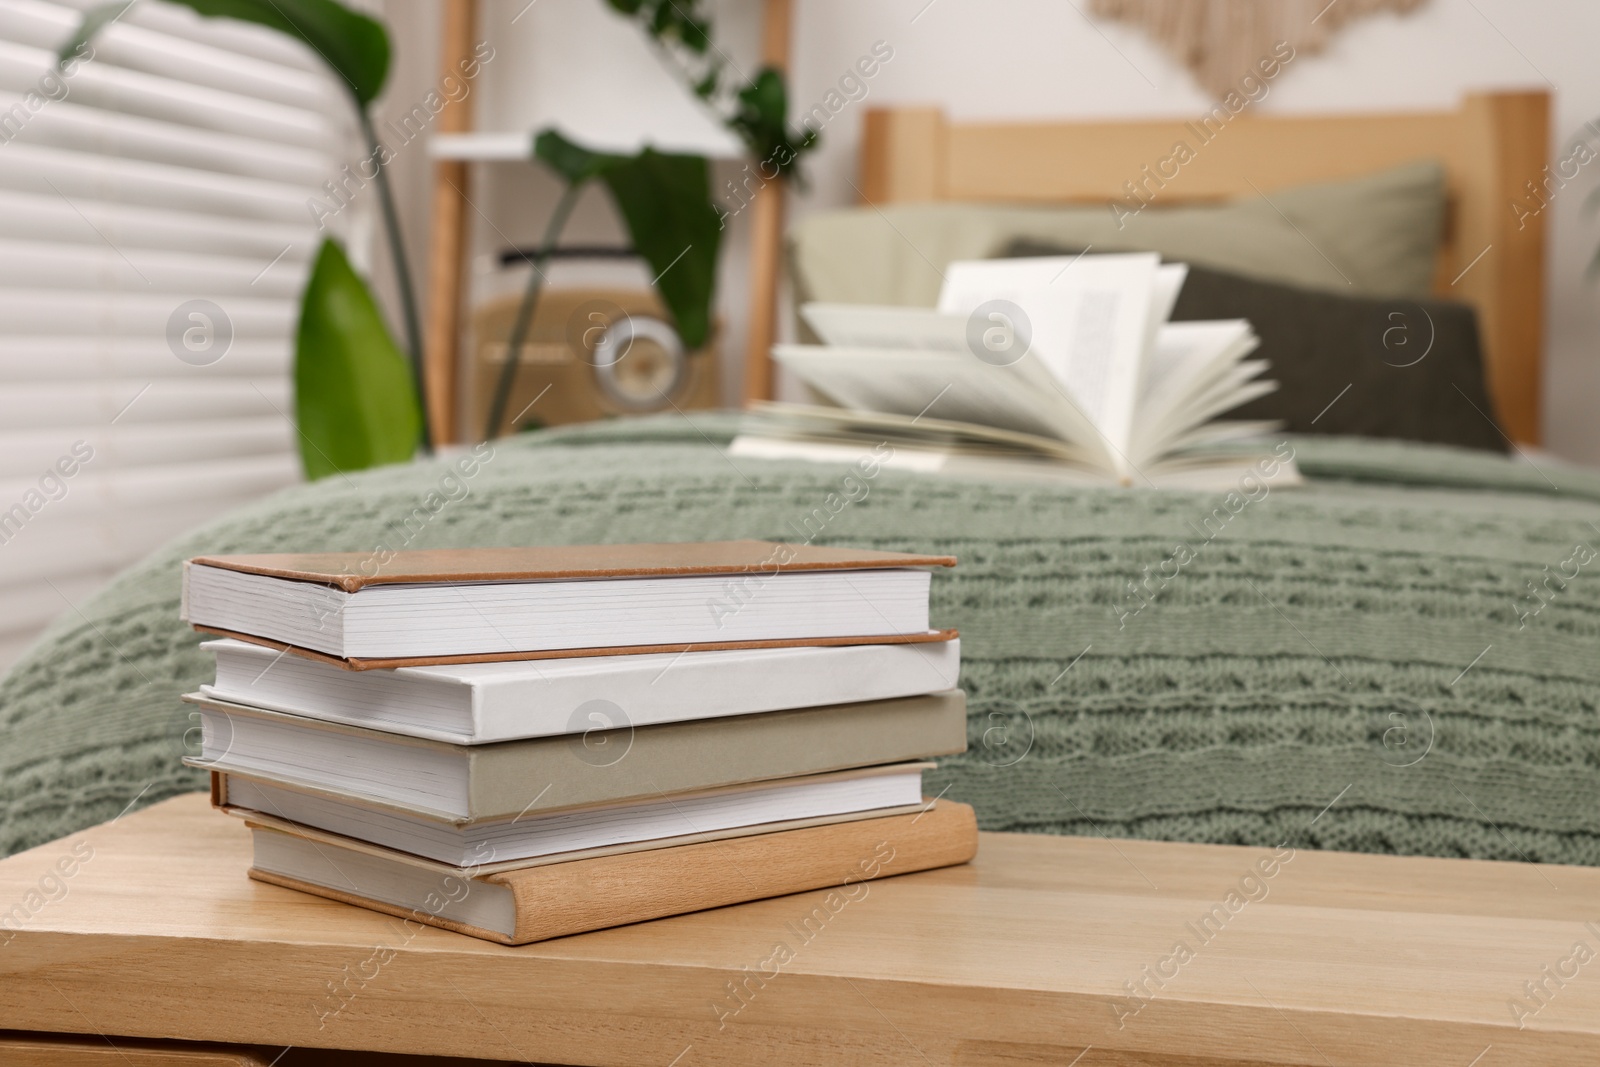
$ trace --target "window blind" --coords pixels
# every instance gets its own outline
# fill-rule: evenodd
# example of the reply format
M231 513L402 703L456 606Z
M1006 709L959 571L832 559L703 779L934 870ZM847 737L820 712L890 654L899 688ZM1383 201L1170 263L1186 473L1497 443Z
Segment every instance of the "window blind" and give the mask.
M7 663L54 617L67 614L116 570L201 521L299 478L289 375L299 295L321 236L306 205L348 158L357 136L346 95L309 50L264 28L202 17L158 0L141 0L94 40L92 57L57 79L54 54L95 0L0 0L0 604L0 667Z

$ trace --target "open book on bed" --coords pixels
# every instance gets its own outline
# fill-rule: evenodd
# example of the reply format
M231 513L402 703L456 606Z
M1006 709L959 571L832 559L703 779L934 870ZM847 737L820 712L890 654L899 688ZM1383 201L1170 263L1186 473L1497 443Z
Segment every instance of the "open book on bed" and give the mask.
M800 313L824 344L775 346L774 358L831 405L758 404L731 449L734 455L846 461L879 442L889 442L900 466L981 474L1036 473L1093 483L1204 488L1228 485L1270 452L1261 439L1275 424L1220 420L1216 417L1277 387L1259 377L1268 364L1247 359L1258 341L1247 320L1168 323L1188 268L1161 262L1154 252L958 262L948 265L937 309L808 303ZM1277 484L1298 482L1294 465L1273 459L1270 478Z

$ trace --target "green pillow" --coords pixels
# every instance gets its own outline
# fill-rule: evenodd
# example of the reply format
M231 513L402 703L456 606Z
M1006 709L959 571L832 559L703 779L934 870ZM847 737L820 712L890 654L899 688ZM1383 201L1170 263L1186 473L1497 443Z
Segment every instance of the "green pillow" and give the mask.
M1225 414L1225 419L1280 419L1288 433L1368 436L1507 452L1507 441L1493 420L1474 309L1469 305L1435 299L1383 298L1326 293L1247 278L1227 272L1191 267L1171 320L1249 319L1262 342L1250 358L1270 360L1271 368L1263 377L1278 380L1280 389Z
M1235 273L1191 265L1171 316L1172 321L1249 319L1261 342L1249 358L1269 360L1271 367L1263 376L1278 381L1279 389L1225 413L1222 418L1279 421L1286 432L1385 438L1506 452L1508 444L1493 417L1474 309L1470 305L1429 298L1351 296L1262 281ZM1076 249L1033 242L1018 242L1005 250L1008 257L1076 254Z
M1108 205L1050 208L934 203L855 208L814 215L792 226L789 237L792 272L799 300L926 306L935 305L944 265L954 260L992 258L1019 238L1108 251L1137 249L1158 251L1167 258L1231 271L1260 279L1349 295L1423 297L1431 290L1445 207L1444 171L1436 161L1421 161L1357 179L1277 190L1267 200L1254 195L1214 206L1162 207L1159 199L1120 227Z

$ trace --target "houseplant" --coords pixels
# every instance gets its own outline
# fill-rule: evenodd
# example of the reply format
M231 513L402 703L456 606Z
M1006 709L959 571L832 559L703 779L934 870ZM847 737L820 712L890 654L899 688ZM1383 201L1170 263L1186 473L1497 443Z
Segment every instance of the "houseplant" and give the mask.
M661 153L648 146L632 156L591 152L549 128L535 138L533 155L565 181L565 188L549 218L508 341L508 354L521 351L544 280L543 269L582 190L591 179L604 183L638 253L648 262L657 288L686 349L698 348L709 334L716 260L723 220L710 199L708 163L703 156ZM791 138L787 123L787 91L779 71L764 66L748 84L740 85L727 77L727 64L712 43L710 20L699 11L698 0L606 0L614 11L635 21L700 102L742 141L747 151L783 175L797 174L800 157L818 144L813 130ZM518 362L514 355L504 362L483 433L487 439L500 433Z
M371 160L385 236L399 291L405 348L395 343L366 281L354 271L338 241L325 237L304 290L295 350L295 402L302 463L309 479L401 460L428 448L430 422L422 380L421 332L415 294L386 164L393 155L377 136L371 112L390 71L390 41L383 23L333 0L171 0L204 16L236 19L265 26L306 43L345 86ZM580 191L592 179L609 190L635 248L657 273L655 283L687 348L703 342L709 327L720 218L710 199L707 163L703 157L660 153L649 147L631 155L593 152L547 129L535 138L535 158L554 169L567 186L549 221L516 328L525 331L538 295L543 266ZM816 137L788 138L785 124L786 94L779 72L764 68L747 86L734 85L711 45L711 27L695 0L606 0L617 13L635 20L687 80L694 95L714 110L751 150L790 170ZM131 7L133 0L116 0L87 10L78 29L58 54L63 63ZM497 433L516 360L510 359L487 434ZM511 353L520 348L515 330Z

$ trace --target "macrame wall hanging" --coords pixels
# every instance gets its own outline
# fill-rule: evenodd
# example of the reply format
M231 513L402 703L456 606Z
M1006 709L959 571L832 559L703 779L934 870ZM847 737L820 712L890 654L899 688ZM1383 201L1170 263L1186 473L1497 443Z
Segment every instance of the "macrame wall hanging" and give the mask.
M1313 54L1322 50L1337 30L1359 18L1383 11L1407 13L1423 5L1424 0L1298 0L1091 0L1090 11L1097 16L1114 19L1141 28L1190 70L1204 89L1218 99L1237 87L1242 75L1251 73L1262 56L1269 56L1278 42L1288 42L1298 53Z

